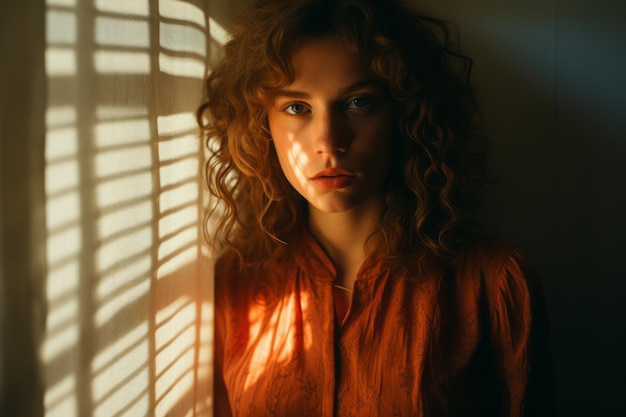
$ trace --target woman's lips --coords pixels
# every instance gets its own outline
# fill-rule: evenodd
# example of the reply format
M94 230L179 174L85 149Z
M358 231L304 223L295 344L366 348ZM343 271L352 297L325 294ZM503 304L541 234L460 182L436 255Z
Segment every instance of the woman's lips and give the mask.
M319 172L311 179L315 185L324 190L335 190L345 188L351 185L357 177L355 175L347 171L337 168L329 168Z

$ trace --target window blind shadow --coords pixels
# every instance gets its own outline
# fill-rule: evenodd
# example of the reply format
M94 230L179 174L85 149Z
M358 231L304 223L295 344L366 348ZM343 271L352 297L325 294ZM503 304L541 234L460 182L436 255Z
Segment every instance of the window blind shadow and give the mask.
M194 114L202 93L202 83L217 35L226 33L212 20L206 3L171 0L109 1L47 0L46 25L46 65L48 92L46 149L47 295L48 311L45 339L40 353L45 367L45 416L211 416L212 260L203 240L204 208L207 199L203 182L203 145L199 139Z

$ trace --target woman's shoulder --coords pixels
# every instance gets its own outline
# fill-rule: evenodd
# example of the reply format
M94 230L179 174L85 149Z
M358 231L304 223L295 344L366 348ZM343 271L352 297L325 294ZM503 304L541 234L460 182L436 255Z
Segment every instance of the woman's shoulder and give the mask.
M217 257L214 270L214 286L217 298L227 297L240 297L250 289L252 283L256 282L255 278L258 274L255 273L254 269L244 263L243 259L235 249L227 249Z
M214 270L214 285L217 294L221 295L228 294L241 296L244 294L253 294L259 291L265 291L269 287L276 289L280 284L282 275L287 264L286 262L281 263L282 258L277 256L271 256L265 263L246 263L246 257L235 249L227 249L217 257Z
M218 256L215 263L214 276L214 296L217 309L232 312L240 310L243 311L242 307L252 302L256 290L259 285L259 280L253 269L246 267L236 250L232 249L228 249Z
M522 267L531 267L526 255L520 248L506 241L497 239L480 239L465 245L459 249L456 259L454 263L464 268L478 269L484 273L497 273L508 267L512 267L515 265Z
M500 291L518 291L531 292L538 279L535 271L528 259L527 255L518 247L506 241L492 239L494 240L477 240L465 246L459 252L454 267L457 273L457 278L464 279L479 280L478 284L486 290L488 295L495 295L494 293Z
M457 285L464 286L471 286L478 298L486 302L490 310L495 311L501 316L507 311L528 311L532 305L543 300L543 293L541 281L538 274L529 261L525 253L519 248L507 242L499 240L490 240L488 241L477 241L463 249L459 254L456 264L456 271Z

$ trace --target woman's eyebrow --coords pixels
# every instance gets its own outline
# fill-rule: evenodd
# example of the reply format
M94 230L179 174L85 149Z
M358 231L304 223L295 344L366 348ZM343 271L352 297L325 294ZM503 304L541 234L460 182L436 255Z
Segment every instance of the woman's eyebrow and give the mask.
M380 81L376 79L369 79L365 80L359 81L344 88L339 91L339 95L342 96L371 85L380 85ZM296 90L292 90L287 88L288 89L281 89L275 92L274 97L300 98L304 99L310 98L310 94Z
M357 90L373 85L380 86L380 81L376 79L366 79L368 80L359 81L339 91L341 95L346 95Z
M309 94L302 92L294 90L285 89L281 89L281 90L276 91L274 95L276 97L298 98L309 98L310 96Z

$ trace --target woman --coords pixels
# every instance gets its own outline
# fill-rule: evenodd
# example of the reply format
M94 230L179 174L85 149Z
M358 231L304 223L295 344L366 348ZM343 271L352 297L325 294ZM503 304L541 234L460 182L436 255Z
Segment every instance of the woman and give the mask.
M473 203L481 188L483 143L476 126L476 105L468 80L471 61L457 51L443 22L417 14L399 1L365 0L253 1L236 22L223 59L207 79L207 99L197 113L212 152L208 167L209 189L224 202L218 217L216 242L226 248L216 267L215 402L217 416L514 416L551 414L544 396L543 311L537 283L519 250L482 237L471 220Z

